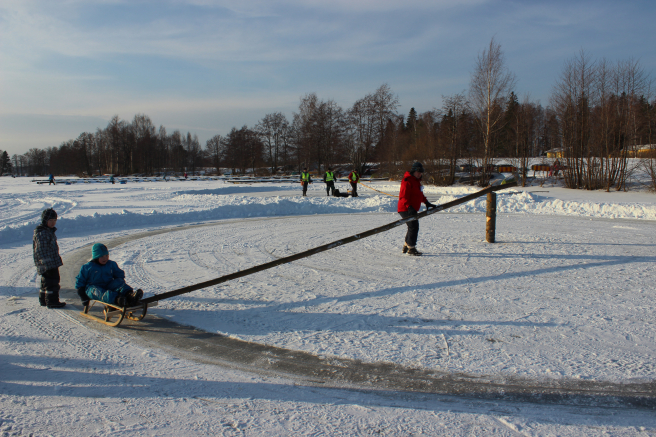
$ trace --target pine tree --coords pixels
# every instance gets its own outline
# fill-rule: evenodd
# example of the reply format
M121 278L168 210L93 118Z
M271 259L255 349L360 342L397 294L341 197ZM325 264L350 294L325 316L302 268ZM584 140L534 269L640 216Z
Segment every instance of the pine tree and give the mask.
M8 151L3 151L1 155L0 156L0 176L6 173L11 173L12 169L12 164L9 156L7 152Z

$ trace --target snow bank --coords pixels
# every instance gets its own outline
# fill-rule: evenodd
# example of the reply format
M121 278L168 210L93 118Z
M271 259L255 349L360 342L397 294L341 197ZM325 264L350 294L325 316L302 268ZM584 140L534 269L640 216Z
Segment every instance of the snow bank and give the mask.
M59 219L56 226L60 233L73 233L104 232L112 230L163 226L229 219L298 215L382 212L396 212L396 199L380 196L365 198L357 198L277 197L230 196L211 194L181 194L170 199L181 204L181 210L164 212L154 209L149 212L132 212L127 208L118 213L100 214L96 212L92 215L68 215ZM0 239L1 243L22 242L31 240L34 228L39 220L31 220L19 225L0 227Z
M656 206L637 203L619 204L607 203L582 202L548 198L526 192L499 192L497 196L497 213L514 213L560 215L618 219L616 218L631 219L656 220ZM484 196L449 210L450 212L463 213L484 213L486 209L486 197ZM445 196L440 199L441 204L458 198L453 196Z
M76 232L83 233L166 226L219 220L262 217L325 214L396 212L397 198L379 194L354 198L338 198L318 196L275 195L290 192L291 188L287 184L279 186L222 186L206 189L186 189L171 191L149 191L117 192L129 197L108 198L96 204L77 207L83 192L62 192L44 197L42 193L30 193L20 197L4 199L6 214L14 214L12 221L0 229L0 243L26 242L30 240L41 210L45 207L53 207L61 213L57 228L68 234ZM512 189L498 192L498 213L558 215L605 218L656 220L656 204L634 201L632 197L627 197L628 202L601 202L560 199ZM425 187L425 193L434 203L443 204L476 191L473 187ZM483 196L465 204L449 209L449 213L485 213L487 197ZM26 203L25 198L33 203L33 212L19 213L21 206ZM377 189L393 191L394 185L380 184ZM126 205L125 209L116 208L117 203ZM99 198L92 190L88 197Z

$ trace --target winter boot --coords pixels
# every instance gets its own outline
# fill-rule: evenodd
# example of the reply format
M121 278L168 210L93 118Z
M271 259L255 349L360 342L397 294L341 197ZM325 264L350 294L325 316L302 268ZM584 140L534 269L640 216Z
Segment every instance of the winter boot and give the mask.
M80 297L82 305L84 306L88 306L90 302L90 300L88 296L85 291L85 288L78 288L77 291L79 297Z
M39 300L40 306L45 306L47 305L46 300L46 293L42 291L39 294Z
M136 306L139 302L143 296L143 291L140 289L137 290L132 292L133 293L128 294L128 299L130 306Z
M422 253L418 251L415 247L411 247L407 249L407 254L411 256L421 256L422 254Z
M48 309L57 309L62 308L66 306L66 302L60 302L59 299L59 291L55 291L57 292L50 292L46 293L46 305Z
M115 300L115 305L122 307L127 307L128 305L128 297L123 295L119 295Z
M408 248L407 244L404 243L402 251L403 254L406 254L408 252Z

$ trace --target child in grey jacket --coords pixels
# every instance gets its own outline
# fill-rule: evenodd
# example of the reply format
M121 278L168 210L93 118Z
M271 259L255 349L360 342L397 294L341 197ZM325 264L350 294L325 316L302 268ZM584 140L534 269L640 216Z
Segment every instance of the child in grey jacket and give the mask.
M42 220L40 224L35 228L33 236L33 258L38 273L41 277L39 300L41 306L46 306L50 309L57 308L62 308L67 304L59 301L60 279L58 268L64 264L59 254L59 249L55 233L57 229L55 226L57 221L57 214L54 209L50 208L43 211L41 216Z

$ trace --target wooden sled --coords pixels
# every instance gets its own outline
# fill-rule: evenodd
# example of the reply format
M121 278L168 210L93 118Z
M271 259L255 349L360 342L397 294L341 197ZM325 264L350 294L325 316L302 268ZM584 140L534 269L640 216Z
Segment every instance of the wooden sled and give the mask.
M95 300L90 300L89 306L88 304L80 314L86 317L112 327L118 326L126 317L130 320L138 321L144 318L147 312L148 306L157 306L157 302L147 303L139 303L138 305L129 307L124 307ZM89 310L97 303L103 306L103 318L89 313Z

